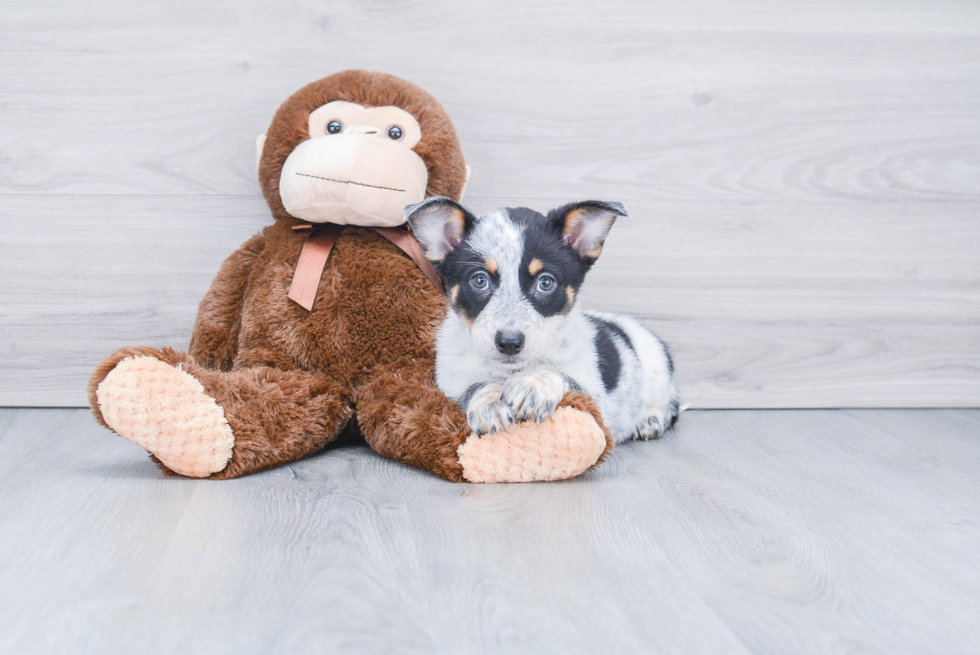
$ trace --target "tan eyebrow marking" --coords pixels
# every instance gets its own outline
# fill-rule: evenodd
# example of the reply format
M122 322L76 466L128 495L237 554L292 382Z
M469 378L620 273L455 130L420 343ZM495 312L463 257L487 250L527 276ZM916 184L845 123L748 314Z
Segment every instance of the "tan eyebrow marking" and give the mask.
M529 265L529 272L531 276L534 276L543 269L543 262L537 258L533 258Z
M492 259L486 259L484 263L487 270L493 274L496 274L498 269L496 262Z

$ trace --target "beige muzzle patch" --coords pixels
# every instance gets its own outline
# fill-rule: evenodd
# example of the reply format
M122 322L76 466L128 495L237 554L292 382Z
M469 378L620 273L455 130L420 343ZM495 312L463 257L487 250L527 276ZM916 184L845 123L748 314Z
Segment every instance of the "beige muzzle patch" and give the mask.
M424 197L429 176L424 161L413 151L402 144L378 136L361 134L338 134L314 138L300 144L288 157L281 172L279 188L283 206L290 215L309 222L380 227L392 227L405 223L403 211L406 205L420 202Z

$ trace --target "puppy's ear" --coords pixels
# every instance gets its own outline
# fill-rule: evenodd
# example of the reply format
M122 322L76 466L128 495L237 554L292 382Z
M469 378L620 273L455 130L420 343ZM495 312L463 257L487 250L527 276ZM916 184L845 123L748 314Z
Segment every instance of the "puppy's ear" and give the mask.
M462 239L468 221L472 220L471 215L460 205L450 198L441 196L429 198L405 208L405 217L425 253L426 258L433 262L440 262L457 247Z
M564 242L577 252L579 256L585 259L595 260L601 252L604 241L616 218L620 216L628 216L626 209L622 203L590 200L569 204L549 212L549 218L562 233Z

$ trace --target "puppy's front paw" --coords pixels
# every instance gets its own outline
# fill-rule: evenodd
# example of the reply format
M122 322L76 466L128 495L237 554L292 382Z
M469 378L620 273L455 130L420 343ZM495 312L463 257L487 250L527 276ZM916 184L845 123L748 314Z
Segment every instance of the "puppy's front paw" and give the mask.
M501 385L492 383L485 385L473 395L467 407L467 421L470 428L478 435L503 431L511 427L515 419L510 407L501 400Z
M506 382L501 393L501 398L512 410L515 420L520 421L531 420L539 422L546 420L552 416L558 404L562 399L566 390L565 380L561 374L550 371L535 371L515 375Z

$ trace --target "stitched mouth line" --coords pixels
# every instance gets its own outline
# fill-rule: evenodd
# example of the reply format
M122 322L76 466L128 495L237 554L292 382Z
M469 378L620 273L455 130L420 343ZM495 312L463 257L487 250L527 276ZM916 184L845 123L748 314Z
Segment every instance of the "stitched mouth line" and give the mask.
M350 181L344 181L297 172L296 175L301 176L344 184L351 184L366 187L405 193L405 189L400 189L374 185L367 184Z

